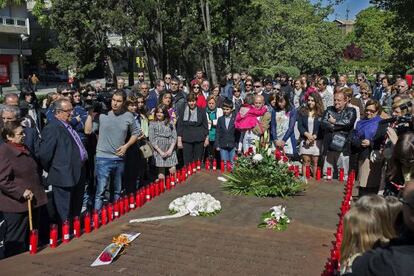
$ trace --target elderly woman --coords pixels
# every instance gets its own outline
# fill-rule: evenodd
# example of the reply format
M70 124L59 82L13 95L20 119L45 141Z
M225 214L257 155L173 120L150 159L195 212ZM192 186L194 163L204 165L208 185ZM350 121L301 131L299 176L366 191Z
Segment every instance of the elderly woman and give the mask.
M377 193L378 191L381 178L381 173L383 165L383 158L374 158L374 156L378 155L384 137L376 135L378 131L380 121L382 120L379 115L381 112L381 107L378 101L374 100L370 100L366 103L365 110L365 117L357 123L355 130L351 136L351 140L353 147L358 154L358 169L359 197L369 193Z
M46 195L40 181L40 171L37 164L31 156L28 150L23 143L24 137L24 130L18 121L6 122L2 131L2 137L5 142L0 145L0 212L3 212L4 217L5 231L4 244L6 257L18 254L28 249L29 226L28 215L28 205L27 200L32 200L32 207L35 209L33 218L35 226L38 222L39 218L38 208L47 203Z
M182 110L178 116L177 127L177 133L178 139L177 144L178 148L182 148L183 150L184 166L194 161L201 160L203 156L203 148L209 145L208 134L209 134L208 127L208 122L205 109L201 108L197 106L197 97L194 93L190 93L187 97L187 106Z

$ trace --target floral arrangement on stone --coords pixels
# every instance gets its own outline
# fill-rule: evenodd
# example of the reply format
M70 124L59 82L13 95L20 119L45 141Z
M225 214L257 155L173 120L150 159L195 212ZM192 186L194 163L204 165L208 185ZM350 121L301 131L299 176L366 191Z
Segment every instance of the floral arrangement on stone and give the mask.
M261 221L258 226L259 228L274 229L272 230L282 231L286 230L290 221L288 217L285 212L286 208L281 205L277 205L279 206L274 206L268 210L269 211L263 213L261 217Z
M183 213L188 212L190 216L211 216L216 214L221 211L221 203L209 194L197 192L195 193L188 194L174 200L169 204L169 211L174 214L177 213Z
M125 233L113 238L112 243L107 246L101 253L98 257L91 265L92 267L95 266L107 265L113 262L115 258L119 255L121 251L140 235L140 233Z
M221 211L221 203L212 196L208 194L201 192L196 192L194 193L188 194L181 197L177 198L170 203L168 208L171 215L160 216L147 218L133 219L128 222L132 223L138 223L168 219L179 218L187 215L194 216L213 216Z
M225 190L234 195L252 195L260 197L275 197L273 196L286 197L291 196L303 191L306 184L294 176L294 172L293 165L289 161L286 156L279 156L280 152L273 153L271 148L265 147L261 147L257 146L255 151L251 148L242 156L238 158L231 173L223 174L226 180L222 184Z

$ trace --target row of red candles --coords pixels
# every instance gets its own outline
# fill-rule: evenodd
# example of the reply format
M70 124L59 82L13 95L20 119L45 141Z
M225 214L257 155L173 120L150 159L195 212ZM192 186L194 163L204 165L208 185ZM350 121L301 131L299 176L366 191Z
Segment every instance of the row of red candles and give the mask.
M190 163L174 174L167 176L164 182L159 179L149 185L138 190L135 195L131 193L130 195L119 199L112 204L110 203L102 208L100 214L95 210L92 214L92 219L90 213L85 213L83 216L84 233L89 233L94 229L98 229L100 224L105 225L115 219L134 208L140 207L153 198L163 193L165 189L169 190L177 184L184 182L187 178L201 169L201 160ZM58 241L58 225L52 224L50 227L50 247L53 248L57 247ZM29 250L31 254L37 254L38 234L37 230L32 230L30 234L30 245ZM70 240L70 223L68 219L62 225L62 243L68 243ZM79 217L73 218L73 236L80 237L82 233L81 228L81 222ZM223 174L226 171L231 173L232 167L231 161L226 163L222 160L220 163L220 170ZM217 162L215 158L211 163L208 158L205 163L205 169L217 171ZM279 151L275 151L275 158L284 162L288 162L288 158ZM296 177L299 177L299 165L290 165L289 170L293 172ZM327 179L332 180L332 168L327 168ZM318 167L316 174L316 180L321 180L321 169ZM310 166L306 166L306 178L310 179ZM340 170L339 180L343 182L344 174L343 169ZM235 156L234 161L237 161L237 156Z
M339 222L337 226L337 230L335 234L335 241L331 242L333 246L331 250L331 254L326 263L322 275L323 276L339 275L340 265L340 251L342 243L343 237L343 219L344 215L348 212L351 207L352 195L353 188L355 180L355 171L353 170L351 171L344 189L344 197L340 209L340 213L338 213L339 218Z

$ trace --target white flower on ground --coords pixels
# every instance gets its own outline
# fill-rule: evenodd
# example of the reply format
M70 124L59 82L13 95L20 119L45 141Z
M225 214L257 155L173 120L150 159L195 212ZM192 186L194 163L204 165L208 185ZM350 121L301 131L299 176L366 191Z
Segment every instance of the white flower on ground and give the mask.
M272 215L278 222L281 218L285 217L285 212L286 208L281 205L277 205L279 206L273 206L273 207L269 209L272 210L271 216Z
M260 154L255 154L253 157L253 161L256 163L258 163L262 161L263 160L263 156Z
M199 216L201 212L204 214L210 213L214 213L221 210L221 203L209 194L203 193L193 193L181 197L176 199L169 204L169 210L174 212L183 213L188 213L192 216Z

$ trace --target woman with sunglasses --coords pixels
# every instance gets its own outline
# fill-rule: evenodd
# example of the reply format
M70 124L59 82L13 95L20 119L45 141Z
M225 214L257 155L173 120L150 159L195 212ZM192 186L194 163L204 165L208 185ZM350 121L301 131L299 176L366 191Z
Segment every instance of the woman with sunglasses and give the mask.
M360 100L363 108L364 107L365 107L367 102L370 100L371 100L372 95L372 91L368 84L364 82L360 84ZM362 110L363 115L364 114L364 110Z
M201 85L197 83L196 83L191 86L191 93L193 93L196 97L196 104L198 108L206 109L207 103L206 99L202 93L201 92Z
M358 169L359 173L357 178L359 185L359 197L360 197L366 194L374 194L378 192L383 164L383 158L377 158L383 140L383 136L377 136L376 134L378 130L379 124L382 119L379 115L381 112L381 107L378 101L374 100L368 100L365 106L365 117L357 123L356 127L351 136L351 141L355 153L358 153Z

